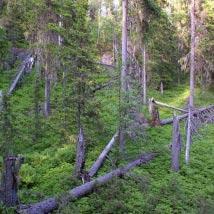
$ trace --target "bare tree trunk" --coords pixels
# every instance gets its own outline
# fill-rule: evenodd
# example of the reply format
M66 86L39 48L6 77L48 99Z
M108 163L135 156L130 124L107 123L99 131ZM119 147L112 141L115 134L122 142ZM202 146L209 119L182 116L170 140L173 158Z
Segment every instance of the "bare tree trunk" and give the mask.
M23 161L23 159L22 158L18 158L15 156L11 156L11 155L4 158L2 177L2 179L0 191L0 202L9 207L12 207L17 205L18 203L18 173L20 168Z
M131 162L125 166L112 171L102 176L101 176L94 180L72 189L65 195L61 198L61 202L62 201L69 202L82 197L87 194L88 194L93 191L94 188L104 184L111 180L115 177L120 177L124 175L133 168L142 164L146 164L147 163L151 160L155 158L156 154L154 153L148 153L150 154L146 154L142 155L137 159ZM28 205L30 206L25 206L21 207L18 211L18 213L23 214L45 214L49 213L55 209L59 206L59 201L60 201L53 197L34 204Z
M187 128L187 133L186 137L187 135L186 142L186 146L185 157L185 161L187 165L189 163L190 155L190 148L192 139L191 126L191 111L192 111L190 107L189 109L188 117Z
M93 177L97 172L102 165L107 155L115 143L116 141L117 135L118 137L118 132L116 132L113 137L104 149L95 162L90 169L88 174L89 174L90 177Z
M50 75L48 74L47 65L45 67L45 98L44 109L44 113L47 118L50 115L51 111L50 99L51 95L51 86Z
M123 0L122 3L122 13L123 11L122 20L122 60L121 79L121 96L120 98L122 102L119 103L125 103L124 101L126 97L127 91L128 90L127 87L127 37L128 33L127 29L128 7L128 0ZM126 114L125 109L126 108L122 107L121 118L120 130L119 137L120 146L120 150L123 154L125 147L125 126L124 117Z
M189 105L188 122L187 131L186 150L185 155L185 160L187 165L189 162L189 157L191 141L191 112L194 106L194 90L195 66L195 0L191 0L190 10L191 26L191 40L190 49L191 47L190 54L190 88Z
M146 106L147 100L147 88L146 77L147 79L146 75L147 77L146 72L146 50L145 45L144 43L143 52L143 104L145 104Z
M84 134L82 128L80 127L77 141L76 148L76 158L75 175L78 179L79 178L81 177L85 162L85 151L86 147L85 145Z
M179 162L181 150L181 136L180 132L179 121L177 117L175 116L174 115L173 122L173 138L172 143L171 154L172 158L171 165L172 170L177 172L178 170L179 172Z
M191 36L190 53L190 92L189 103L190 107L193 107L194 105L194 88L195 66L195 0L191 0L190 10L191 28Z

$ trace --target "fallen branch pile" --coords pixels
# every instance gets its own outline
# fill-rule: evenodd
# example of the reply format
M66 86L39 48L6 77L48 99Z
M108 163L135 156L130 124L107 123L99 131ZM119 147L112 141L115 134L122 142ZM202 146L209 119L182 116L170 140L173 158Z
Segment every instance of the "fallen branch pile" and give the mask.
M193 111L192 113L193 117L198 117L200 116L201 118L203 114L203 117L208 123L210 119L210 122L214 121L214 105L209 105L211 106L201 108ZM160 125L165 125L174 123L173 122L173 118L167 118L169 119L165 119L160 121ZM178 120L182 120L187 118L188 117L188 113L185 114L177 116Z

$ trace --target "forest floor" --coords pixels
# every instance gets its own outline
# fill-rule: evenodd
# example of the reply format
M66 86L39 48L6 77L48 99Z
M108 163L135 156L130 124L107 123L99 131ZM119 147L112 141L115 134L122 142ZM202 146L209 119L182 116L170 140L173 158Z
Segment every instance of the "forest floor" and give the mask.
M109 213L162 213L166 214L175 213L204 213L209 214L213 213L214 205L214 125L208 125L200 129L199 134L194 137L191 148L190 165L186 166L184 162L185 135L184 122L181 126L183 141L182 147L181 166L179 173L173 173L170 169L170 151L169 147L172 137L172 129L171 125L153 128L147 128L144 132L142 137L136 141L127 141L125 156L121 158L116 145L98 174L101 175L130 160L142 153L149 151L154 151L159 152L159 156L147 165L138 167L122 178L115 179L104 186L98 188L91 194L83 198L71 203L64 207L62 201L62 206L56 213L68 214L73 213L77 214L88 213L106 214ZM60 116L57 112L59 107L55 105L59 100L61 89L56 86L53 91L52 98L53 108L51 117L46 120L41 119L41 128L42 134L40 142L35 143L32 141L33 127L33 120L34 86L33 73L24 80L24 84L11 96L11 106L14 130L14 142L13 149L15 153L22 154L25 158L25 164L22 166L20 174L20 188L19 190L21 202L26 203L36 202L48 196L59 195L81 183L72 177L75 160L75 144L76 136L74 131L67 132L61 129ZM98 114L99 120L93 124L97 125L88 129L87 134L87 157L85 169L89 168L116 131L118 124L118 88L102 89L96 93L96 101L99 107ZM149 97L153 97L158 100L179 107L185 107L189 93L187 85L180 85L165 91L163 96L156 90L149 90ZM214 103L214 93L210 91L202 92L198 88L196 91L196 106L206 106ZM8 87L12 73L1 74L0 85L0 89L5 89ZM167 118L172 116L172 111L161 108L160 115L162 119ZM10 213L10 210L0 209L0 213ZM146 109L143 113L147 116Z

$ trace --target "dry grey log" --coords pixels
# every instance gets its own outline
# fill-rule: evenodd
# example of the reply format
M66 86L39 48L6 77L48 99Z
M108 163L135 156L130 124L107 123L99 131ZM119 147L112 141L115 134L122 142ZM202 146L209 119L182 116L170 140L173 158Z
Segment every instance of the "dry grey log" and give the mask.
M22 63L17 74L10 87L8 91L8 95L11 95L12 93L16 88L18 84L24 75L32 70L32 67L34 63L34 58L30 53Z
M165 103L164 103L154 100L154 98L151 98L151 101L157 105L164 107L170 108L176 110L186 113L189 112L183 109L172 106Z
M20 167L23 162L23 158L21 157L11 156L11 155L4 158L3 169L2 175L2 179L0 191L0 202L9 207L16 206L18 203L18 175Z
M197 110L195 110L192 112L193 116L197 116L199 114L203 113L207 111L213 111L214 109L214 105L209 105L211 106L201 108ZM164 125L171 124L173 122L173 118L167 118L169 119L165 119L160 121L160 125ZM182 120L187 118L188 117L188 113L185 114L177 116L178 118L178 120Z
M76 160L75 171L74 175L78 178L80 178L82 173L83 167L84 169L85 159L85 151L86 147L85 145L84 134L82 128L79 129L78 139L77 137L76 152Z
M171 151L171 158L172 156L171 166L172 170L177 172L178 170L179 172L179 162L181 150L181 144L182 144L181 142L182 140L180 132L179 121L177 117L175 116L174 115L173 122L173 137Z
M97 172L102 165L107 156L108 152L109 153L116 141L116 139L118 136L118 132L116 132L110 141L99 156L95 162L90 169L88 173L90 177L93 177Z
M93 191L93 189L99 185L102 185L106 183L115 177L119 177L124 175L133 168L142 164L146 164L157 156L157 154L153 153L147 153L149 154L144 154L142 155L137 159L131 162L125 166L112 171L102 176L101 176L94 180L72 189L68 192L66 197L61 198L62 201L66 200L66 203L74 200L84 196L85 195ZM37 203L26 206L21 206L19 210L17 212L21 214L46 214L52 211L58 207L59 205L59 201L61 201L54 197L42 201Z

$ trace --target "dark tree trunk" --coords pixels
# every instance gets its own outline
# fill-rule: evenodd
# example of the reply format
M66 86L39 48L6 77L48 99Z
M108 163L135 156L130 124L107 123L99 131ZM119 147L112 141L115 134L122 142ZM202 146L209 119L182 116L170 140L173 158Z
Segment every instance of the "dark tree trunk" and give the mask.
M94 188L104 184L111 180L115 177L120 177L124 175L133 168L142 164L146 164L147 163L151 160L155 158L156 154L154 153L148 153L150 154L146 154L142 155L137 159L131 162L125 166L112 171L102 176L101 176L94 180L72 189L68 192L66 196L64 194L64 197L60 200L63 200L67 202L80 198L92 192ZM18 211L18 213L25 214L46 214L52 211L58 207L59 205L59 201L55 198L51 198L44 200L35 204L30 205L21 207Z
M171 152L172 157L171 166L172 170L176 172L179 171L179 162L181 150L181 136L180 132L179 121L177 117L175 116L173 119L173 136Z
M0 201L5 205L9 207L12 207L17 205L18 203L18 173L23 159L22 158L18 158L14 156L7 156L4 160L3 166L2 179L0 193Z
M158 108L153 101L153 99L150 99L149 102L149 111L151 115L151 124L152 126L156 126L160 125L160 120Z
M82 128L79 129L78 139L77 137L76 152L76 162L75 171L74 173L75 177L80 178L82 174L85 162L85 151L86 147L85 145L84 134Z

